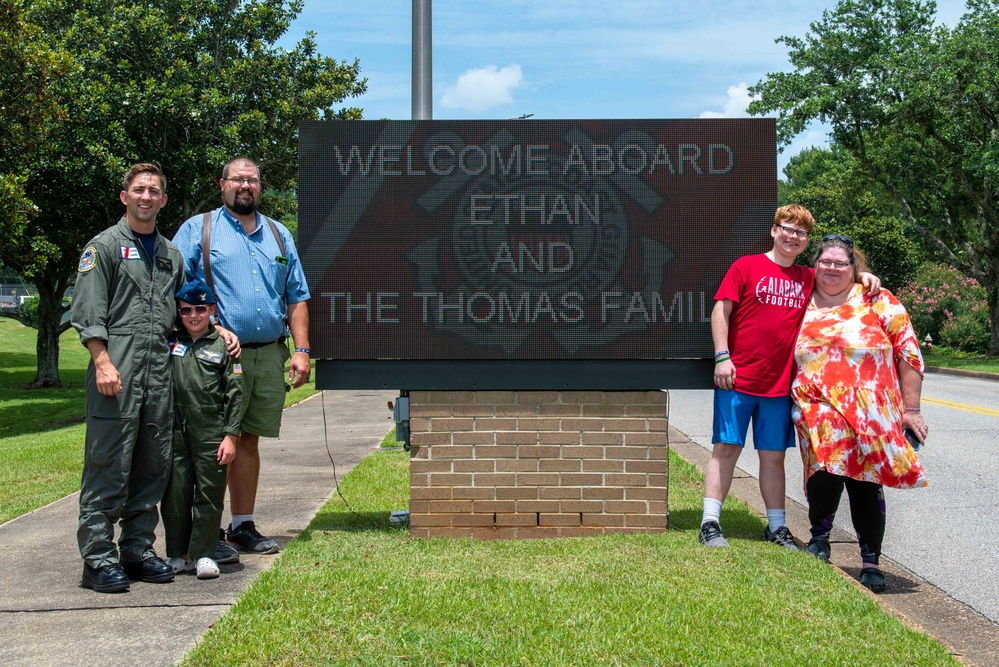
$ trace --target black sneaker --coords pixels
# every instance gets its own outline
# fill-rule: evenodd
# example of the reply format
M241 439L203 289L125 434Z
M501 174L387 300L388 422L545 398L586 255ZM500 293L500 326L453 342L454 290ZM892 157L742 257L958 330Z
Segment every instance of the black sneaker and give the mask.
M767 527L762 540L771 542L785 548L798 551L800 548L796 543L789 529L785 526L781 526L772 532Z
M226 538L229 543L236 545L245 551L252 553L263 554L271 554L277 552L279 548L278 544L275 540L262 536L256 529L253 521L244 521L234 530L230 524L226 532Z
M219 528L219 538L212 559L218 564L230 564L239 562L239 554L237 550L226 541L226 534L224 530Z
M885 591L886 587L885 577L881 571L876 568L868 567L862 569L860 575L860 583L875 593L881 593Z
M105 561L95 568L85 564L82 579L82 586L100 593L108 593L125 592L129 590L130 584L128 577L120 564Z
M804 551L814 556L824 562L829 562L831 551L830 542L826 539L813 537L805 548Z
M714 521L708 521L701 526L699 533L699 539L702 544L708 547L729 547L729 544L723 535L719 524Z

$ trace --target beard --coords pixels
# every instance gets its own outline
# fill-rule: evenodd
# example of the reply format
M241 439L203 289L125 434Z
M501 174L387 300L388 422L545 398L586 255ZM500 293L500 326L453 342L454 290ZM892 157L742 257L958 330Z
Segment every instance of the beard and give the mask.
M232 202L227 205L231 210L240 215L248 215L257 211L257 202L252 193L246 192L237 192L234 196Z

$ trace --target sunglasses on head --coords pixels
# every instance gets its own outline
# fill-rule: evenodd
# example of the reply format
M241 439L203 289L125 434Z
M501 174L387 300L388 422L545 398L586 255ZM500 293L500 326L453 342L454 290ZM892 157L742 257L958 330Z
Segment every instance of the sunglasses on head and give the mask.
M199 315L205 314L208 310L209 306L205 305L197 305L193 306L187 306L179 307L178 310L181 316L190 316L193 312Z
M853 239L847 236L840 234L826 234L822 239L822 241L827 241L836 240L840 241L844 243L849 247L853 247L854 243Z

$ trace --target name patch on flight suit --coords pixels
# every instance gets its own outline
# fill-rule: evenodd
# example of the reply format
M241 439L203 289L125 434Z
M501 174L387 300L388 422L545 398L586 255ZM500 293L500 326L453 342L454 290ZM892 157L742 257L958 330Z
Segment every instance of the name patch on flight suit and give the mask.
M188 349L186 345L178 343L171 344L171 355L173 356L184 357Z
M172 260L168 258L158 257L156 259L156 265L158 269L170 272L173 270L172 264Z
M133 246L120 246L121 258L128 260L137 260L141 259L138 248Z
M201 360L207 361L211 363L218 364L222 362L222 354L219 352L215 352L206 348L203 348L197 352L196 357Z

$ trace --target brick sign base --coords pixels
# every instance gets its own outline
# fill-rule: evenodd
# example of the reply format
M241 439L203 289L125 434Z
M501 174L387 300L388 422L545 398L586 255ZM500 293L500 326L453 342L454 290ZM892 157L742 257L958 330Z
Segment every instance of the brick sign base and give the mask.
M551 538L626 532L661 532L667 528L666 419L667 394L657 391L618 392L498 391L414 391L410 393L411 438L410 531L413 537L469 537L478 539Z

